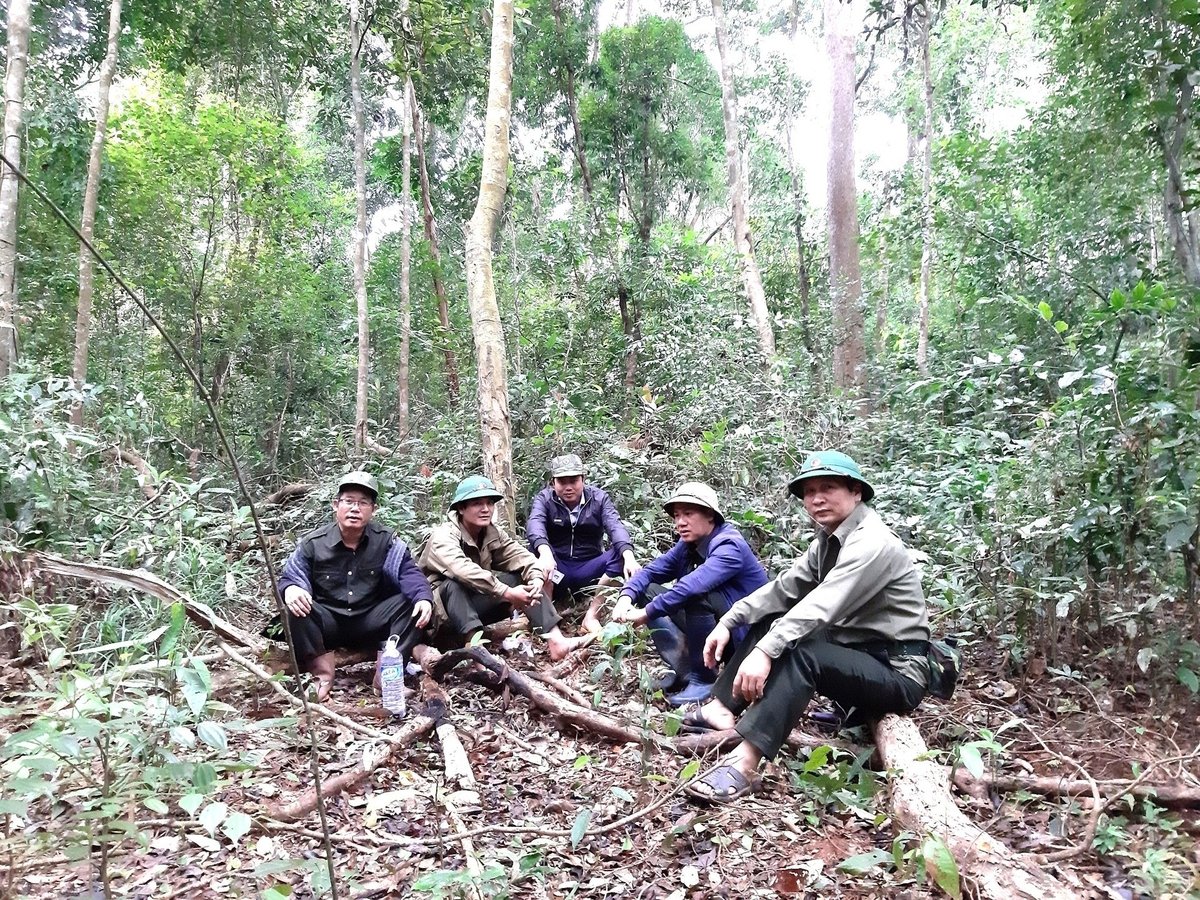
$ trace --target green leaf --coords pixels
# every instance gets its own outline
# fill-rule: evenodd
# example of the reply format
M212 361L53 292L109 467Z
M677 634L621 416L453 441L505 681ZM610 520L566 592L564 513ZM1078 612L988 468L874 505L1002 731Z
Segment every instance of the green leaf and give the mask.
M680 781L688 781L697 775L700 769L700 760L693 760L686 765L682 770L679 777Z
M941 839L932 835L927 837L922 846L922 853L927 873L942 890L954 900L961 900L962 892L958 867L949 849Z
M169 811L169 806L162 800L155 796L143 798L143 805L150 810L161 815L166 815Z
M838 870L854 875L862 875L883 865L894 865L892 853L878 848L871 851L855 855L845 860L837 866Z
M222 828L223 832L235 845L248 833L252 825L252 818L241 811L234 811L228 815Z
M1057 333L1062 334L1068 331L1070 326L1064 320L1057 320L1054 324L1054 328Z
M1168 552L1174 551L1179 549L1188 543L1196 527L1193 523L1185 521L1178 523L1168 530L1164 537L1164 541L1165 547Z
M1200 678L1195 671L1182 665L1177 668L1176 673L1177 679L1194 694L1200 692Z
M215 769L210 763L200 763L195 766L192 776L193 786L200 792L206 792L212 788L216 781L217 774Z
M985 769L979 748L976 744L972 743L962 745L959 749L959 754L960 760L969 773L975 778L981 778L984 774Z
M184 811L190 815L194 815L196 811L204 802L204 795L197 793L185 795L178 800L178 804Z
M1045 301L1041 301L1037 308L1042 318L1046 321L1051 321L1053 318L1053 311L1049 304Z
M200 823L210 834L215 834L218 827L224 820L228 813L229 809L227 804L218 801L210 804L204 808L197 818Z
M592 810L589 806L581 809L575 820L571 830L571 845L573 849L577 847L583 838L585 834L592 815Z
M215 722L207 720L200 723L196 729L198 738L207 745L219 751L225 751L228 747L227 736L222 726Z
M182 603L175 603L170 607L169 624L161 639L159 646L159 656L168 657L176 647L186 621L186 614Z
M265 861L256 866L251 874L257 878L280 874L308 867L306 860L299 858L289 858L285 859L274 859Z
M623 788L613 785L611 789L612 794L624 802L634 802L635 798L631 793Z
M288 900L294 895L290 885L280 883L274 885L262 892L262 900Z
M0 799L0 815L13 815L28 819L28 803L24 801L12 798Z

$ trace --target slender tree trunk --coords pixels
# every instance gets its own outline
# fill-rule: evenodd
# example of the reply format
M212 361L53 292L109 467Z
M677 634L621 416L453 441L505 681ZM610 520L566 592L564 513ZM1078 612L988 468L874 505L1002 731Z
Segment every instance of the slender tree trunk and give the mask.
M406 84L412 103L411 108L413 131L418 160L418 174L421 193L425 233L434 265L432 277L434 292L437 300L440 329L440 339L443 344L448 398L451 405L456 405L461 391L456 356L450 342L450 328L447 295L441 272L441 259L432 202L425 148L425 138L420 108L410 78Z
M400 250L399 323L401 342L397 389L397 432L401 438L408 436L410 425L411 290L411 167L410 125L407 115L402 115L402 159L401 240ZM407 109L414 102L411 84L406 84L404 102Z
M111 1L106 53L99 74L95 129L91 146L82 213L80 231L89 242L93 240L108 116L110 91L117 64L121 23L122 0ZM93 259L89 250L81 244L79 252L79 285L73 366L72 372L75 389L80 392L87 379L88 355L91 326L94 286L94 274ZM81 399L72 404L70 419L74 425L81 425L83 420L83 408Z
M834 345L833 375L835 387L857 394L863 388L865 356L854 151L855 52L859 20L853 0L825 0L825 42L831 70L831 118L828 166L828 204L831 296L833 309Z
M789 121L785 127L787 160L794 212L793 227L797 250L797 273L800 304L802 341L810 356L813 387L818 396L824 395L824 375L812 318L811 279L804 233L805 214L803 193L795 159Z
M917 300L918 304L918 339L916 357L918 370L922 377L928 376L928 357L931 279L934 229L934 210L932 190L933 100L933 89L930 61L930 50L933 10L930 1L926 0L918 13L922 16L921 31L922 72L924 109L923 114L924 148L922 167L922 205L923 213L922 248Z
M17 252L16 248L19 205L18 179L12 170L5 165L0 176L0 379L6 378L17 361L16 311L17 303ZM14 165L20 164L23 93L26 70L30 24L30 0L9 0L7 23L7 67L5 79L5 102L3 144L4 156Z
M722 0L711 0L719 61L727 168L727 176L735 245L740 258L743 281L749 303L751 321L755 329L761 354L767 361L775 356L775 341L760 271L756 261L748 218L748 192L741 159L737 98L729 52L725 18Z
M349 35L351 60L350 77L352 127L354 136L354 163L356 206L356 224L351 239L354 293L356 298L358 329L358 357L356 382L355 449L361 455L367 438L369 343L369 324L366 285L366 241L367 235L365 133L360 77L362 41L359 0L350 0L350 22Z
M510 420L508 402L506 347L493 278L492 251L507 188L508 175L513 55L513 0L494 0L488 94L485 120L481 183L477 204L468 226L466 245L466 270L470 310L478 370L478 395L484 470L505 496L510 530L515 523L516 490L513 476Z
M573 133L573 144L572 149L578 165L587 201L591 206L593 198L593 181L586 154L586 145L580 121L575 85L576 74L571 60L566 57L565 32L561 0L551 0L551 9L555 24L555 32L564 53L564 60L559 73L560 86L566 100Z

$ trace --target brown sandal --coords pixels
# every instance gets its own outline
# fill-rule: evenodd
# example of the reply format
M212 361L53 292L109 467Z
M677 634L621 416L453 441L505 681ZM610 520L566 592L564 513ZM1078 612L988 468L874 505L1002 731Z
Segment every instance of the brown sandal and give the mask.
M720 764L684 788L684 792L692 799L707 803L727 804L743 796L756 792L761 789L762 781L758 776L748 778L734 766L729 764Z

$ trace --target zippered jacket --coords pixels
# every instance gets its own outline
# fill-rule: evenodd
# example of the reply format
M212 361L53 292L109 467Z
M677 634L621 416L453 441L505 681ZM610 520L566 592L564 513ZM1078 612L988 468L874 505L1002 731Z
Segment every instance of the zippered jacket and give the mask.
M723 521L704 539L692 546L681 539L668 551L649 563L630 579L620 593L630 596L639 606L647 587L652 583L664 584L674 581L674 585L644 607L650 619L672 614L692 601L712 592L718 593L731 605L769 582L767 573L738 529Z
M591 560L603 553L603 541L605 534L619 557L632 548L629 532L621 521L616 506L604 490L585 484L583 491L577 522L572 526L569 510L549 486L535 496L527 521L526 534L531 547L535 553L543 546L549 545L556 559Z

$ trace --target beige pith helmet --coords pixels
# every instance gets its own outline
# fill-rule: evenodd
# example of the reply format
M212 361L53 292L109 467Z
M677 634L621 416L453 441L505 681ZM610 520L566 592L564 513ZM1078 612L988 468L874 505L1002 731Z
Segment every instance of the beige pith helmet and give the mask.
M375 501L379 498L379 485L377 479L366 471L357 470L340 477L334 497L339 496L347 487L357 487L369 493Z
M688 482L681 485L670 498L663 502L663 507L669 515L672 514L672 505L678 502L686 503L709 509L714 513L718 521L724 521L718 496L714 489L705 483L697 482Z

